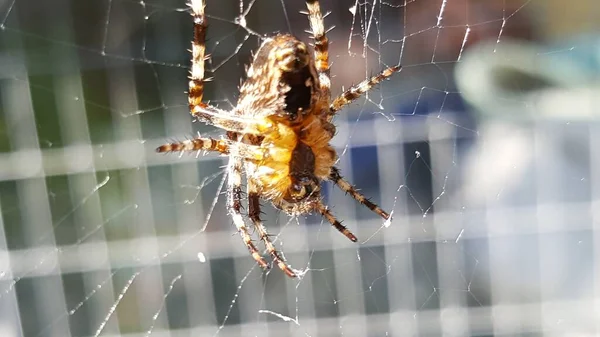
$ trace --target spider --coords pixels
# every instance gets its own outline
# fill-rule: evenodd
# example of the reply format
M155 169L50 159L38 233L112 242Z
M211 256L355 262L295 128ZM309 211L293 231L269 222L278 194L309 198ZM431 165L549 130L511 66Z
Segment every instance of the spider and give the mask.
M205 47L207 23L204 0L191 0L188 4L193 18L194 30L188 98L190 113L196 119L226 131L225 137L218 139L198 137L188 140L165 144L157 148L157 152L187 152L210 151L229 156L227 194L227 208L237 229L254 260L265 270L270 267L255 245L242 214L242 173L245 172L248 209L248 217L274 263L289 277L297 277L296 273L284 260L273 244L260 218L260 200L265 199L291 216L315 212L320 213L329 223L353 242L357 241L356 236L339 222L323 202L320 194L321 182L331 181L360 203L388 221L390 215L368 199L345 180L334 165L337 159L336 152L329 142L337 131L331 120L344 107L399 70L401 66L392 66L350 88L332 100L328 54L328 40L325 33L319 0L306 0L309 21L314 42L314 56L310 53L307 45L291 35L281 34L264 39L247 70L247 79L242 83L237 104L231 111L225 111L203 102Z

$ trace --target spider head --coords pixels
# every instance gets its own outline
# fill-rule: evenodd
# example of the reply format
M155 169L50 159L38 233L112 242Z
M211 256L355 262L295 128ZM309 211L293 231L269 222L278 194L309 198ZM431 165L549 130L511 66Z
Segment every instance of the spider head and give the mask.
M311 148L307 145L301 142L298 142L292 154L292 158L290 162L290 183L288 187L286 195L284 199L291 203L296 203L302 201L308 201L319 198L320 193L320 182L314 174L315 168L315 157Z
M319 196L320 188L319 182L315 176L292 176L292 183L288 190L288 197L284 199L289 202L298 202L304 200L308 198L313 199Z

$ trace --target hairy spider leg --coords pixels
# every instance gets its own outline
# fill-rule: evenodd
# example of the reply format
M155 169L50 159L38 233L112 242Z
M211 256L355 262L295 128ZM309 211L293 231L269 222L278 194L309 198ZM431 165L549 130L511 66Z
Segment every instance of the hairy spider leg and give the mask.
M228 167L228 203L227 207L233 219L233 221L244 243L247 247L251 255L260 266L265 269L269 269L269 265L261 255L252 240L241 213L241 197L242 163L240 158L234 158L236 157L230 159Z
M192 116L209 125L212 125L227 131L250 134L260 134L272 127L272 123L270 123L266 120L262 119L253 119L240 116L236 116L227 111L219 109L213 106L203 103L191 107L190 112Z
M368 208L375 213L387 220L391 216L387 213L377 205L373 203L361 193L352 185L346 180L342 177L338 168L332 166L329 179L333 182L342 190L348 194L357 201Z
M400 70L402 66L394 66L386 69L377 75L363 81L351 87L334 99L330 105L330 109L328 119L329 122L336 113L344 107L352 102L381 82Z
M202 107L207 105L202 102L204 86L204 75L205 49L206 31L208 26L204 12L205 4L203 0L190 0L189 5L193 19L193 27L194 33L192 43L192 53L191 66L188 96L189 108L192 115L199 112L196 107Z
M289 265L286 264L273 244L268 233L265 228L260 218L260 197L253 183L249 179L247 183L248 201L248 216L253 223L254 227L265 246L273 261L287 276L293 278L297 276Z
M315 205L315 210L319 212L323 217L325 217L330 224L340 232L353 242L357 242L356 236L348 229L343 225L341 223L329 210L322 202Z
M155 149L158 153L173 152L190 152L205 151L218 152L222 154L232 154L235 156L248 160L259 162L265 159L267 150L256 145L247 144L230 140L197 137L192 139L164 144Z
M330 94L331 83L330 76L329 57L328 52L329 42L324 29L324 21L319 2L318 0L306 0L306 3L308 11L308 16L312 34L315 42L314 45L315 67L319 76L320 88L326 95L329 100Z
M235 116L232 116L229 112L222 110L203 102L206 49L205 43L206 39L206 32L208 27L207 20L204 12L205 4L204 0L190 0L189 5L193 19L193 31L191 67L188 86L188 99L190 114L198 119L215 126L229 131L258 134L271 126L265 121L256 121Z
M224 154L230 154L230 141L222 139L217 140L212 138L202 138L198 137L196 138L190 139L178 142L175 142L164 144L156 148L156 152L162 153L167 152L195 152L203 150L208 151L218 152Z

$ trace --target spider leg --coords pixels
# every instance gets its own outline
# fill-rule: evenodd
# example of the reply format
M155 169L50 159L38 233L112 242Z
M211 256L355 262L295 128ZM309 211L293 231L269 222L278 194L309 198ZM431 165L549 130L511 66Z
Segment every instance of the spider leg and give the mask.
M297 276L289 265L286 264L279 254L272 242L260 218L260 203L259 194L256 192L254 184L248 180L248 215L254 225L255 230L257 231L260 238L263 242L268 252L273 260L286 275L293 278Z
M366 198L363 194L358 191L346 180L341 176L338 168L332 166L330 175L329 180L333 181L337 186L345 192L349 194L357 201L368 208L375 213L387 220L391 216L378 206Z
M205 0L190 0L189 5L193 21L193 31L191 67L188 86L188 99L190 114L195 117L207 123L229 131L258 134L264 129L271 126L264 122L262 126L256 121L250 119L233 116L227 112L219 109L203 102L206 49L205 41L208 24L204 11L205 5Z
M265 269L269 268L268 264L260 254L253 242L248 230L244 222L241 212L241 186L242 166L241 159L233 157L230 161L228 168L228 209L233 219L233 221L244 242L252 256L261 267Z
M320 5L318 0L306 0L306 3L308 11L308 16L311 29L315 42L314 47L315 65L319 78L321 90L326 93L328 98L330 95L330 90L331 86L328 49L329 43L325 33L323 16L321 10Z
M245 134L261 134L269 130L273 127L273 123L266 119L260 119L250 118L233 114L202 102L197 105L190 104L191 115L208 124L218 127L227 131L235 132Z
M205 47L206 31L208 26L204 12L205 5L204 0L190 0L189 5L193 19L194 26L193 27L194 33L192 43L192 53L191 66L188 96L188 100L191 114L195 116L201 112L195 107L204 107L207 105L202 102L204 86L204 77Z
M315 210L327 219L331 224L335 228L349 239L354 242L358 241L357 240L356 236L348 229L344 226L341 223L329 210L321 201L315 206Z
M201 138L200 137L186 140L180 142L176 142L164 144L156 148L156 152L162 153L167 152L194 152L203 150L206 151L211 151L218 152L224 154L229 154L230 146L230 142L222 139L218 140L211 138Z
M335 114L335 113L358 98L365 93L372 89L376 85L388 78L396 72L397 72L402 68L399 66L394 66L386 69L377 75L363 81L358 84L351 87L345 91L339 96L333 100L330 106L329 117L330 121Z
M156 152L162 153L169 152L188 152L207 151L218 152L222 154L231 154L244 159L258 162L264 160L265 156L265 150L259 146L247 144L239 142L234 142L230 140L222 139L217 140L212 138L205 138L197 137L192 139L183 141L164 144L156 148Z

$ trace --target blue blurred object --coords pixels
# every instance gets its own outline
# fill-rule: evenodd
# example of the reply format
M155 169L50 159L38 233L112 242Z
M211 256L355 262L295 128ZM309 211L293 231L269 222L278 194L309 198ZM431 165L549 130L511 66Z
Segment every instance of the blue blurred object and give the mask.
M596 38L582 37L565 43L549 46L542 46L514 40L504 40L499 43L494 42L481 44L468 50L456 68L456 78L459 89L466 101L473 105L481 118L500 118L522 120L556 119L571 120L588 120L598 118L598 113L600 86L600 40Z

